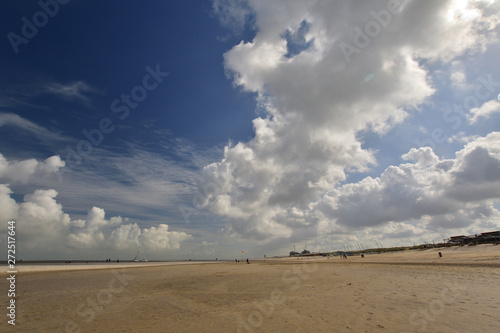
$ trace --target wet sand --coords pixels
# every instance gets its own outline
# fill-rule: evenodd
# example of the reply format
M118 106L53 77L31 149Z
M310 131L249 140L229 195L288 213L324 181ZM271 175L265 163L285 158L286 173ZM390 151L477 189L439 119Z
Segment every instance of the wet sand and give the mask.
M270 260L247 263L225 263L158 266L135 268L72 271L20 272L17 276L17 315L15 331L22 332L431 332L500 332L498 316L500 312L500 246L485 245L472 248L458 248L440 249L444 256L440 259L436 250L419 251L354 257L344 260L337 257L313 259ZM0 284L0 290L8 291L8 286L4 274ZM2 292L2 304L6 304L6 292ZM4 318L0 329L9 328Z
M174 261L172 262L123 262L117 263L113 262L109 263L84 263L52 264L17 264L16 269L20 274L24 273L41 272L69 271L92 270L114 269L137 268L178 265L185 265L194 264L198 265L214 263L210 261L203 261L199 262L193 261Z

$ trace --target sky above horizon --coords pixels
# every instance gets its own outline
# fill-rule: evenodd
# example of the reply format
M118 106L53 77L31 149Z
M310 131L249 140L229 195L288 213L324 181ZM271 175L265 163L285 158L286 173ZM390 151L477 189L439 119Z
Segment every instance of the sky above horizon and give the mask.
M285 255L296 246L298 250L327 251L438 242L450 236L500 230L500 41L500 3L496 1L395 1L245 1L225 0L199 1L11 1L0 3L0 25L3 36L0 47L0 231L4 243L9 219L16 221L18 259L133 258L138 250L149 259L207 259Z

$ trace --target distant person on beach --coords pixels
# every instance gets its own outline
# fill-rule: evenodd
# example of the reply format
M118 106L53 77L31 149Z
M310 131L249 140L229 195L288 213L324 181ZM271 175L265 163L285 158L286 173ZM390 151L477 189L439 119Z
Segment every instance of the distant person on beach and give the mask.
M247 257L246 261L248 265L249 263L249 259Z
M117 263L119 263L119 259L117 259Z

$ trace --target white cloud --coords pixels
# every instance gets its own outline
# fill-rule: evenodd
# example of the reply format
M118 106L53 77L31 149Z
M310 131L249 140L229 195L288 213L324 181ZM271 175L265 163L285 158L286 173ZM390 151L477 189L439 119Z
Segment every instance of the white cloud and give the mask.
M155 250L173 249L177 249L180 247L180 243L187 239L191 236L183 232L169 231L169 226L165 224L161 224L157 227L151 227L147 229L144 229L141 235L141 241L143 245L147 248Z
M487 7L497 5L470 1L402 1L402 12L391 15L386 25L362 47L347 60L340 46L342 42L356 45L357 27L365 30L369 22L377 22L371 10L380 15L389 8L388 1L357 2L337 1L253 1L248 4L255 15L257 33L252 41L239 43L224 55L225 67L236 85L257 94L263 117L253 120L255 136L251 141L226 146L223 160L205 167L200 188L211 188L202 205L228 218L230 232L259 239L287 238L317 228L326 217L328 223L351 228L380 225L455 211L460 205L456 199L443 194L443 188L451 188L455 179L450 167L458 161L439 160L431 149L410 150L403 158L418 162L389 167L378 179L366 178L358 183L339 186L346 178L346 172L365 171L376 163L374 152L364 147L359 135L368 131L382 135L425 103L435 90L425 64L452 60L465 54L482 51L493 38L499 15ZM291 58L284 32L298 30L307 21L308 30L303 38L312 44Z
M462 92L467 89L471 89L472 87L467 79L466 68L464 61L456 60L451 62L449 69L451 84L460 91ZM441 74L441 70L440 72L439 74Z
M65 232L70 224L70 219L68 214L64 213L60 204L56 202L55 198L58 194L54 189L48 190L37 190L30 194L25 195L22 203L18 204L18 215L16 218L16 228L19 241L23 244L22 254L30 252L35 253L38 251L43 252L48 250L51 251L63 251L65 243L64 238Z
M7 185L0 184L0 216L5 220L15 219L19 242L23 244L21 254L25 257L29 255L42 258L49 256L53 258L60 259L68 255L76 255L88 258L89 254L104 253L111 251L129 251L125 253L133 253L139 248L149 249L152 256L157 255L165 257L161 250L178 249L183 241L188 239L192 236L182 231L169 231L167 224L161 224L156 227L140 228L136 223L130 224L128 220L118 216L106 220L104 210L94 206L88 213L85 219L70 220L70 215L64 212L61 204L56 201L58 193L54 189L44 190L36 190L32 193L25 195L22 203L17 203L11 196L12 192Z
M125 249L129 247L142 248L140 243L139 238L141 234L141 231L137 224L133 223L135 224L130 224L122 225L112 231L110 238L113 244L119 249Z
M10 113L0 113L0 127L5 126L14 126L31 133L44 140L62 140L57 134L50 131L24 118L23 118L16 114Z
M487 119L489 118L491 114L500 112L500 102L497 100L491 100L482 104L480 107L471 109L470 112L469 121L473 124L477 122L481 117Z
M403 160L411 160L416 161L418 165L419 164L425 166L435 164L439 159L434 153L430 147L425 147L421 148L418 149L414 148L413 148L406 154L402 155Z
M88 213L87 217L81 231L76 231L68 235L71 244L80 248L110 247L122 250L127 249L132 250L141 248L145 248L154 251L173 249L178 249L181 242L191 237L190 235L183 232L168 230L169 226L165 224L161 224L156 227L145 228L141 229L136 223L130 224L131 223L123 224L129 220L121 217L112 217L108 220L105 219L105 213L103 209L94 206Z
M5 184L0 184L0 219L3 221L8 221L12 220L16 218L18 213L18 206L15 200L10 197L12 193L11 189Z
M459 151L454 160L439 160L429 147L412 150L402 157L416 160L415 164L409 163L388 167L379 178L366 178L356 184L346 184L324 196L318 207L327 219L347 227L367 227L381 225L390 222L400 222L423 219L426 215L432 217L430 225L449 229L465 227L475 223L477 216L473 219L467 218L468 212L500 198L500 132L495 132L471 142ZM494 209L490 209L484 214L487 218L493 214ZM500 226L500 219L495 222Z
M26 183L32 179L35 174L38 174L42 176L53 173L57 173L59 169L65 166L65 162L61 160L59 156L55 155L48 158L44 161L39 162L35 159L30 159L19 161L9 161L0 153L0 180L5 182L14 183L18 182L21 183Z

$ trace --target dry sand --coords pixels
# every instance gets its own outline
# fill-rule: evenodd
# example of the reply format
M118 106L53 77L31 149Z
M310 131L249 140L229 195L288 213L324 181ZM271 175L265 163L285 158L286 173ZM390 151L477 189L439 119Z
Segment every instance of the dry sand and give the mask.
M15 331L24 332L361 332L500 332L500 246L485 245L471 248L456 248L441 249L443 257L437 255L438 250L414 251L393 254L371 255L344 260L337 257L316 259L270 260L250 263L233 263L201 264L98 270L34 272L19 272L17 276L17 315ZM3 274L0 289L6 291L8 287ZM0 330L9 328L5 318L0 326Z

